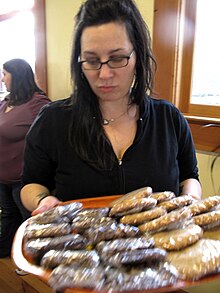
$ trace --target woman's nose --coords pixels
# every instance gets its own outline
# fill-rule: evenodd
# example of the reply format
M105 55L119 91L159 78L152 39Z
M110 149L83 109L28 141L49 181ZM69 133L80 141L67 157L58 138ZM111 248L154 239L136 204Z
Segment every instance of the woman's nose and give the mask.
M113 70L107 65L109 64L102 64L102 66L99 71L99 77L102 79L106 79L112 77L113 73Z

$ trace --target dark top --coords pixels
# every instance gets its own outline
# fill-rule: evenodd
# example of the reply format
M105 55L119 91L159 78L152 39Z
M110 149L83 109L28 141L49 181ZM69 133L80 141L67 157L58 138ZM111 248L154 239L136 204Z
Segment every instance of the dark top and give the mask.
M24 160L23 184L38 183L48 187L50 191L55 190L55 195L63 201L80 198L94 197L108 195L123 194L141 187L148 186L152 187L154 192L159 191L173 191L177 196L179 193L179 183L184 180L190 178L198 179L198 175L197 162L194 147L190 130L186 120L176 107L168 102L160 99L146 98L144 104L141 108L141 117L137 122L137 131L135 139L133 143L126 151L120 164L115 156L115 165L113 169L109 170L98 171L83 161L75 154L68 141L68 130L71 113L71 109L62 106L69 100L63 100L54 102L44 107L31 129L27 137L27 142Z
M12 184L20 181L23 164L23 153L24 149L25 137L30 127L42 106L43 106L51 101L44 95L35 92L31 100L23 104L15 106L10 111L6 113L5 111L8 105L7 96L5 100L0 102L0 182L4 184Z

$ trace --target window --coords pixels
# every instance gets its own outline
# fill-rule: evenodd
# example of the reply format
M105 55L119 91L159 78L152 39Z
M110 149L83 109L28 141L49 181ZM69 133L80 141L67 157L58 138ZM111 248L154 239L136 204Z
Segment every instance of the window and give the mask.
M189 122L197 149L200 150L220 152L220 105L219 101L220 97L220 84L219 49L217 49L219 42L217 33L219 25L213 11L219 9L215 5L219 6L218 1L213 0L211 4L207 1L201 0L171 0L167 1L159 0L155 0L155 6L153 40L153 48L158 65L155 82L155 93L160 97L167 99L177 106L183 113ZM201 25L201 23L206 25L206 31ZM204 5L206 6L205 15L206 15L204 20ZM202 29L202 39L200 37Z
M220 42L220 38L216 38L215 34L209 32L212 32L214 28L220 27L220 17L219 19L220 4L219 0L212 0L211 4L207 5L207 0L197 0L195 33L194 50L193 56L192 77L191 96L190 100L190 104L217 106L220 106Z
M5 61L14 58L22 58L29 62L33 69L36 75L38 84L43 90L47 91L46 64L45 20L45 6L44 0L14 0L8 1L0 0L0 33L1 37L0 58L0 68ZM2 83L0 81L0 92L5 90Z
M22 11L5 20L0 22L0 35L4 45L0 46L0 58L1 64L8 60L14 58L22 58L26 60L32 67L35 71L35 46L34 23L34 14L30 11Z

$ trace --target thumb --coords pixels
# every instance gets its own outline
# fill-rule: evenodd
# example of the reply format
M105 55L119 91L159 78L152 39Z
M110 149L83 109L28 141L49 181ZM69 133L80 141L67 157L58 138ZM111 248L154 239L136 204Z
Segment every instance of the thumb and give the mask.
M40 206L34 210L32 211L31 215L33 216L43 212L49 209L47 205L43 205L41 206Z

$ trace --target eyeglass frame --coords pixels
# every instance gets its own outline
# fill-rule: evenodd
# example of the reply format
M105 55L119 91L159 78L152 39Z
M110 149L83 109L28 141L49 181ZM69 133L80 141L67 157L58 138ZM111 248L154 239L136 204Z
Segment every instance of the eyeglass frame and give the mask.
M104 64L107 64L109 68L114 69L122 68L127 66L129 62L129 61L133 54L135 50L133 49L129 55L127 56L115 57L111 58L104 62L99 61L99 62L97 60L97 64L98 62L99 64L99 67L95 69L93 68L94 69L90 69L82 68L85 70L100 70ZM125 65L118 67L111 67L109 64L110 61L117 59L122 59L120 58L127 59L127 61L126 65ZM82 67L84 65L82 64L90 61L86 60L80 61L80 56L78 59L78 63L81 64Z

